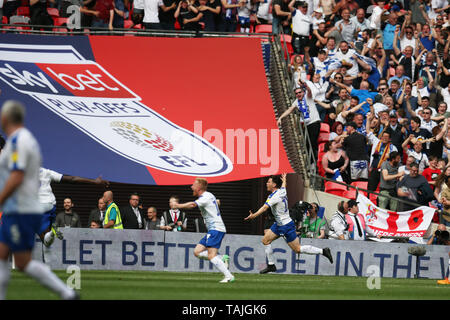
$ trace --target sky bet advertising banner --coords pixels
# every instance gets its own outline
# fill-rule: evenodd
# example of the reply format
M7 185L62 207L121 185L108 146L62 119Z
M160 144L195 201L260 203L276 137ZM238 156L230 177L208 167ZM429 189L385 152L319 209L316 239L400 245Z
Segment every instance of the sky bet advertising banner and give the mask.
M27 107L26 124L37 138L41 146L44 166L62 173L94 178L101 175L110 181L143 184L175 185L192 183L194 176L207 177L210 183L254 178L284 172L292 172L282 145L265 76L260 43L258 39L182 39L137 37L79 36L62 37L58 36L0 35L0 104L9 99L21 100Z

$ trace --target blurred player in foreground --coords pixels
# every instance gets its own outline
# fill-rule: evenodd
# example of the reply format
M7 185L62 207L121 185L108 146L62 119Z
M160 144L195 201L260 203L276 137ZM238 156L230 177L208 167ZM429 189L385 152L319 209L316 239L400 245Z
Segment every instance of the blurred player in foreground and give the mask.
M272 226L265 234L262 241L266 248L266 255L268 262L268 266L259 272L261 273L276 272L276 268L272 249L268 246L275 240L282 236L293 251L297 253L302 253L315 255L320 254L324 255L332 264L333 261L329 247L323 249L308 245L304 245L300 246L300 242L296 232L296 227L289 214L288 203L286 188L286 174L282 174L282 176L271 176L266 183L267 189L271 193L263 206L258 211L254 213L250 210L250 214L243 220L251 220L256 218L270 208L274 217L276 222Z
M218 250L225 235L226 229L220 213L218 200L216 198L213 194L207 191L207 184L208 186L207 179L197 178L191 187L194 196L199 197L195 201L182 204L174 204L175 209L193 209L197 207L200 209L203 218L207 229L207 234L200 241L194 249L194 255L200 259L209 260L218 270L224 274L224 279L219 282L221 283L234 282L235 278L228 269L228 263L229 257L224 254L221 258L218 254Z
M0 180L1 184L0 199L0 205L3 209L2 222L0 229L0 299L5 299L8 284L10 277L10 272L7 260L10 252L13 254L16 266L20 270L36 280L41 284L56 293L63 299L77 299L78 295L74 290L67 287L45 264L32 259L32 250L34 245L35 235L39 230L41 223L43 210L38 198L39 182L39 170L42 160L39 146L33 135L24 127L25 108L20 103L13 101L6 101L1 110L1 127L8 137L5 147L0 156Z

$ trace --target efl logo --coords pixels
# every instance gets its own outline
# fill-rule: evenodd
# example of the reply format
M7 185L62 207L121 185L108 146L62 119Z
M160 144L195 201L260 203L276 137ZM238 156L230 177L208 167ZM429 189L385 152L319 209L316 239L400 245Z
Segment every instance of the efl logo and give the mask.
M192 176L218 176L230 173L233 169L232 163L224 153L202 137L175 124L142 103L140 98L96 62L84 59L73 47L65 46L9 45L0 43L0 80L15 90L31 97L50 110L108 149L130 160L146 166L173 173Z

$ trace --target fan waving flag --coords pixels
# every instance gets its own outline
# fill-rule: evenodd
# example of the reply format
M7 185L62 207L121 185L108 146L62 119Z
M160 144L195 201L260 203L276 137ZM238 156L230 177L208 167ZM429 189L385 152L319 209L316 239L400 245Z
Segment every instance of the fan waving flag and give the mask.
M54 37L2 34L0 38L0 75L1 103L11 98L24 102L31 120L28 126L41 144L45 167L61 172L80 176L95 177L100 174L110 181L129 183L174 185L192 183L192 177L207 177L210 182L241 180L293 171L283 148L270 96L262 56L261 39L183 39L97 36L93 37ZM239 58L232 61L233 68L218 62L229 59L229 51L240 52ZM132 47L133 58L123 63L123 58L129 56Z

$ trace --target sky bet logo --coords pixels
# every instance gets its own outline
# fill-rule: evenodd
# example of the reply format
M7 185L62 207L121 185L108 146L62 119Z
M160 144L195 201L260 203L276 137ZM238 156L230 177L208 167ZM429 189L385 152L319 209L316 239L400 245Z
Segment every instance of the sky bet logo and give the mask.
M99 143L124 157L143 165L178 174L193 176L218 176L230 173L233 169L232 163L224 153L201 137L173 123L140 102L141 98L131 91L95 62L86 60L71 46L45 46L0 44L0 84L32 97L42 105L73 125Z

